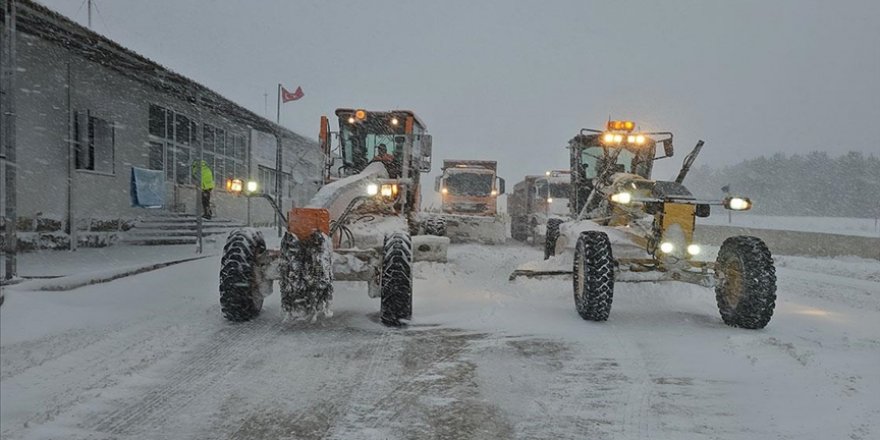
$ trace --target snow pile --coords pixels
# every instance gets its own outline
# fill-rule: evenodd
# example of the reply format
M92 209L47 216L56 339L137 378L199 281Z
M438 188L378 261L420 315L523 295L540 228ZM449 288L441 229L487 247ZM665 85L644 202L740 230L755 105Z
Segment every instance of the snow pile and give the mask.
M471 242L486 244L500 244L505 242L507 238L509 229L509 217L501 214L494 216L460 215L448 214L438 214L438 216L446 221L447 234L454 243Z
M711 216L706 218L697 218L697 224L765 229L824 233L871 237L880 237L880 224L876 219L868 218L819 217L777 216L760 215L747 212L742 213L738 212L734 213L730 216L730 223L727 210L715 208Z
M385 237L397 232L405 232L409 229L406 221L403 217L395 216L366 215L361 218L355 220L347 225L354 238L354 248L363 249L375 249L380 250L384 244ZM342 246L349 245L345 239Z
M447 256L450 239L447 237L443 237L428 235L418 235L412 237L413 257L413 261L422 261L443 262L447 262Z

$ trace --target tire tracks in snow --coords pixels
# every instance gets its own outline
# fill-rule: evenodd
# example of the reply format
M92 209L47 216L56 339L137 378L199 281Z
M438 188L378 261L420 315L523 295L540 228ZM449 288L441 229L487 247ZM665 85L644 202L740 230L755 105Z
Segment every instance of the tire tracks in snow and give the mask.
M110 327L110 332L81 344L77 347L29 366L4 379L4 386L39 384L43 389L52 390L20 425L4 430L2 437L13 436L26 429L50 422L73 406L95 396L94 391L107 389L116 385L125 377L147 368L171 353L167 350L153 350L151 346L154 341L165 339L172 330L166 329L145 328L137 324L127 330L121 325ZM116 360L115 364L107 364L108 359Z
M370 338L368 344L362 344L355 350L354 360L366 360L366 366L361 368L356 364L350 363L340 371L337 364L341 359L331 357L326 365L328 369L337 370L337 374L322 377L322 383L309 394L313 396L332 396L332 398L321 400L292 413L286 413L277 409L258 410L238 421L233 429L226 435L212 435L213 438L244 439L258 438L301 439L313 439L326 438L340 420L345 420L355 401L371 387L364 384L376 385L373 378L380 377L382 372L388 370L388 362L396 359L387 355L394 336L394 330L385 329L373 330L354 329L345 327L340 329L346 338L355 333L364 333ZM341 337L336 332L328 333L326 329L315 329L322 334L318 337L331 339ZM356 438L357 430L347 438ZM318 352L324 351L319 344ZM337 314L333 319L336 320L341 316Z
M249 355L264 345L269 340L280 335L283 325L268 317L260 320L223 327L214 333L207 341L188 353L168 371L163 372L162 383L151 387L143 393L143 397L128 403L124 402L115 410L89 418L81 424L82 428L115 435L140 433L147 427L160 426L162 421L172 414L185 407L190 402L222 380L224 375L247 359Z
M387 356L386 350L371 359L370 366L358 385L356 390L350 397L345 417L332 427L326 438L331 439L342 439L357 438L367 432L380 436L389 434L382 430L406 428L399 421L400 416L405 412L413 410L420 399L428 393L435 384L430 379L432 372L460 356L467 347L467 340L483 337L486 335L452 330L438 331L420 331L416 334L396 334L392 331L388 331L383 334L384 339L393 334L398 342L419 343L407 339L412 338L437 337L444 341L449 338L462 339L461 343L448 346L439 356L421 360L427 363L409 371L405 368L398 376L388 377L387 371L377 373L376 366L399 360L400 356ZM395 351L403 352L403 348L395 348ZM382 346L389 345L383 341Z

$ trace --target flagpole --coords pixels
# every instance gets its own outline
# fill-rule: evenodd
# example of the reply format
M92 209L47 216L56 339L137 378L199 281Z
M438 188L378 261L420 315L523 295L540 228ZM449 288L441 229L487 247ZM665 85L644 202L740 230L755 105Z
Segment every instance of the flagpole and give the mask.
M282 168L282 132L280 126L280 119L281 97L282 86L279 82L277 92L276 123L277 124L276 143L276 169L275 190L277 205L283 209L284 204L281 190ZM278 215L275 215L275 222L277 229L278 237L282 237L282 221L285 219L280 219Z

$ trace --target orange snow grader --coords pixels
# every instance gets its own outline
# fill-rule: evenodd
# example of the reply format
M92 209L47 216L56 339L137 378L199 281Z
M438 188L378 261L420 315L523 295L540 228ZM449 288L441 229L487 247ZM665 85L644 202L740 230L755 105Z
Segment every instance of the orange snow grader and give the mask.
M267 250L265 241L259 231L247 228L231 232L225 245L220 274L220 302L223 315L231 321L247 321L259 315L264 297L271 293L273 280L279 280L282 308L289 314L315 320L320 313L329 316L334 280L367 282L370 297L380 297L382 323L399 326L412 316L412 286L411 265L415 252L430 255L445 252L448 239L436 237L411 237L410 231L418 228L413 222L420 203L420 175L431 170L431 136L426 133L426 127L413 112L401 110L373 111L358 109L337 109L336 114L340 130L331 133L328 117L321 117L320 140L324 155L324 184L306 206L283 213L270 195L258 193L255 183L249 182L245 192L241 181L235 187L246 195L263 197L270 201L280 217L286 219L287 228L278 251ZM339 141L335 149L330 145L333 136Z

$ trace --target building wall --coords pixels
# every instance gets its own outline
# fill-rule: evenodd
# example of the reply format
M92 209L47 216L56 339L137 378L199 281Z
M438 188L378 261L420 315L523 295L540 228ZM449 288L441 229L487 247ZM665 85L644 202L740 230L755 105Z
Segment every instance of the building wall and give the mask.
M250 127L225 115L218 114L120 74L100 64L88 61L64 48L19 31L17 45L18 70L16 78L18 176L17 185L19 218L42 217L65 220L68 212L68 178L71 173L73 210L78 223L88 223L89 219L131 219L148 214L146 209L131 207L130 190L131 167L149 168L150 140L157 141L149 132L149 113L151 103L188 116L197 122L225 128L227 132L242 136L249 141L254 137ZM114 127L114 157L106 172L79 170L69 173L71 150L69 141L70 112L86 113L112 123ZM304 204L317 189L320 178L321 152L316 142L287 132L283 139L284 169L301 182L281 200L284 207ZM214 192L215 215L260 224L272 223L274 213L264 200L253 198L249 217L247 198L231 196L219 185ZM166 202L168 210L179 209L192 215L196 212L197 189L191 184L179 185L166 180ZM249 155L245 162L244 174L256 175L256 165ZM254 148L248 141L248 153Z

